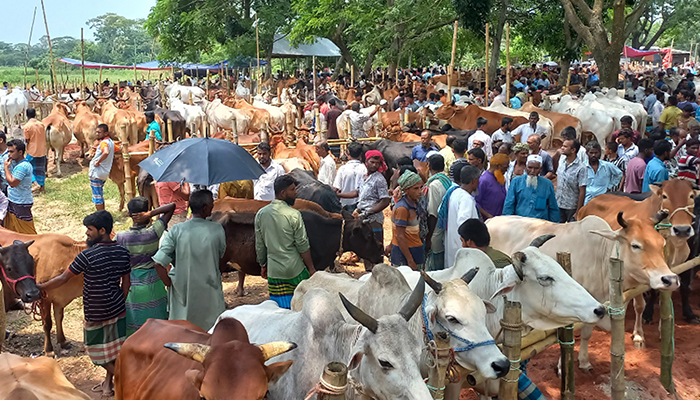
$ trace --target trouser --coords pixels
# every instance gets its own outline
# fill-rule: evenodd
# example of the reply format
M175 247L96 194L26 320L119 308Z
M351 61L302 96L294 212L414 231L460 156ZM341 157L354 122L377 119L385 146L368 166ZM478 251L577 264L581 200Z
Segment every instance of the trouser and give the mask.
M577 221L576 220L577 209L568 209L560 208L560 223L573 222Z
M383 250L384 247L383 236L383 224L372 220L369 224L373 231L373 234L375 238L380 244ZM363 260L366 271L372 271L374 264L368 260Z

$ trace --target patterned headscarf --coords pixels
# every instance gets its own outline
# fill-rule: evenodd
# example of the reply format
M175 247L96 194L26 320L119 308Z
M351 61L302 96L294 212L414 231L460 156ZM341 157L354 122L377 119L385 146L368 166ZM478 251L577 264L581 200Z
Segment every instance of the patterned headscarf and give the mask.
M421 177L417 174L407 169L398 179L398 183L402 190L404 191L413 186L419 183L423 183Z
M526 150L527 150L529 153L530 149L527 143L518 143L513 146L513 151L516 153Z

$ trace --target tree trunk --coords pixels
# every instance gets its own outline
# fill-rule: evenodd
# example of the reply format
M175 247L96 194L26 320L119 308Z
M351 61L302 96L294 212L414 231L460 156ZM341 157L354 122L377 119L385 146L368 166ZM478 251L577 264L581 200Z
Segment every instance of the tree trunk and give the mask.
M611 45L607 44L591 50L599 70L600 83L601 87L604 87L616 89L618 85L618 81L620 70L619 60L620 62L619 50L613 49Z
M507 0L501 0L501 6L499 9L498 22L496 25L496 30L493 36L492 46L489 64L489 87L493 88L498 81L499 75L497 72L498 67L500 63L500 48L506 20L507 16L507 10L508 4Z
M250 19L250 12L251 0L243 0L243 7L244 15L245 19Z
M397 68L400 68L400 55L402 47L401 40L397 37L395 37L392 43L390 51L390 61L388 71L389 77L397 79Z
M369 53L367 57L363 71L363 75L368 79L372 80L370 76L372 71L373 63L374 60L377 52L374 48Z
M355 70L358 71L358 70L352 55L344 41L342 37L338 34L330 40L340 49L340 50L343 57L347 63L351 66L355 66Z
M273 47L274 46L270 45L267 50L266 53L266 60L267 64L265 66L265 74L266 78L270 79L272 76L272 57Z
M331 79L332 80L334 81L338 77L342 66L343 66L344 58L345 57L339 57L337 62L332 76Z
M565 87L567 82L571 61L569 60L561 60L560 63L561 69L561 73L560 73L557 85L561 88Z

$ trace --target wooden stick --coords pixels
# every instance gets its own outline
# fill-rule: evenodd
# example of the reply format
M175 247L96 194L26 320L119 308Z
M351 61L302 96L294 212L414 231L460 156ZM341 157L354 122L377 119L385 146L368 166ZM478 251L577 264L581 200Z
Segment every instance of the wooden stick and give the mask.
M167 140L169 143L173 142L173 135L172 126L172 122L169 118L166 123L167 131Z
M675 393L675 386L673 380L672 370L674 358L674 314L673 305L671 297L671 291L667 290L660 290L660 310L661 318L660 322L661 338L660 351L661 357L660 380L665 389L671 394Z
M503 319L501 323L503 328L503 353L510 361L510 368L507 375L503 377L500 383L498 399L502 400L518 400L518 382L520 373L521 347L521 326L522 322L521 311L521 304L518 302L513 302L506 299L504 304Z
M574 355L574 325L569 325L558 329L557 334L560 347L560 364L562 369L561 374L561 400L572 400L575 398ZM566 252L557 252L557 261L567 273L571 276L572 272L571 259L570 253Z
M700 265L700 257L696 257L683 263L670 268L671 271L676 274L679 274L697 266ZM626 290L624 293L624 301L627 303L635 297L642 294L647 291L651 289L649 285L640 285L640 286Z
M533 330L521 339L521 347L524 349L530 346L543 340L549 336L557 334L557 329L552 329L544 331L540 330Z
M84 30L85 29L81 28L81 58L82 80L82 87L81 92L87 91L86 90L86 84L85 71L84 50ZM88 97L84 95L86 99Z
M486 28L485 37L485 93L485 106L489 106L489 23L486 23L485 30Z
M351 70L351 79L350 86L353 87L354 87L354 64L353 64L350 66Z
M102 80L102 66L100 66L99 71L99 80L98 84L101 85L102 85L103 81ZM100 94L101 96L101 93Z
M47 35L47 39L49 48L51 64L51 70L53 82L52 87L53 92L56 93L56 75L55 71L54 58L52 48L52 44L49 32L48 24L45 9L44 2L45 1L41 0L42 9L45 25Z
M610 282L610 302L609 313L611 320L611 376L610 380L611 384L611 400L621 400L625 399L625 368L624 364L625 346L625 329L624 325L625 311L625 304L622 290L624 265L622 261L611 257L609 274Z
M567 77L566 86L563 91L563 93L568 94L569 94L569 88L570 84L571 74L570 68L568 69L567 70Z
M557 343L558 339L556 333L548 336L544 339L525 348L520 351L520 359L524 361L533 357L553 345Z
M155 131L151 130L149 134L149 149L148 154L149 156L153 154L155 151L155 139L156 141L155 135Z
M125 179L127 183L126 193L127 197L127 202L134 198L135 194L134 182L132 179L130 164L129 143L126 141L122 141L122 152L124 163L123 163Z
M314 93L313 94L314 102L316 102L316 91L317 93L316 86L316 56L312 56L312 73L313 89Z
M24 80L23 84L25 89L26 89L27 83L27 74L28 60L28 56L29 50L31 46L31 40L33 32L33 28L34 26L37 7L35 6L33 14L32 24L31 25L29 38L25 55L25 63Z
M322 377L325 382L336 387L345 387L347 384L347 367L343 363L337 362L330 362L324 369ZM319 400L345 400L346 398L345 393L339 395L319 394L317 398Z
M451 348L449 334L446 332L438 332L435 336L435 347L433 350L430 346L428 351L432 353L434 351L433 357L435 366L429 370L429 374L427 384L428 388L432 395L433 399L443 399L444 395L446 371L451 360L450 355Z
M506 22L506 97L506 107L510 107L510 93L511 95L510 88L510 24Z
M452 78L454 67L456 47L456 43L458 30L458 20L455 20L451 53L451 60L450 65L448 71L448 92L451 99L452 93Z

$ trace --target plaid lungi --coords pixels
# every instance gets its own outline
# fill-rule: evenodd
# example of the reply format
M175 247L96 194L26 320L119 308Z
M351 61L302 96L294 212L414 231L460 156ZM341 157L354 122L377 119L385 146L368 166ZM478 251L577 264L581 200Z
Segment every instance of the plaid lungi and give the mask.
M90 179L90 184L92 191L92 200L94 204L104 204L103 189L105 181L97 179Z
M93 322L89 321L84 321L84 342L91 360L96 365L105 365L115 361L126 338L126 323L125 312L117 317L106 321Z
M168 305L167 294L164 284L160 279L154 268L140 269L133 269L130 274L131 282L130 290L125 302L126 310L127 332L127 337L134 333L150 318L167 320L168 316L167 305Z
M268 278L268 284L270 299L274 301L282 308L291 309L291 301L296 287L304 280L310 277L309 271L305 268L301 273L294 278L290 279L280 279Z
M27 159L33 167L33 181L37 183L40 187L45 185L45 180L47 164L47 156L38 157L34 157L27 155L26 157Z

